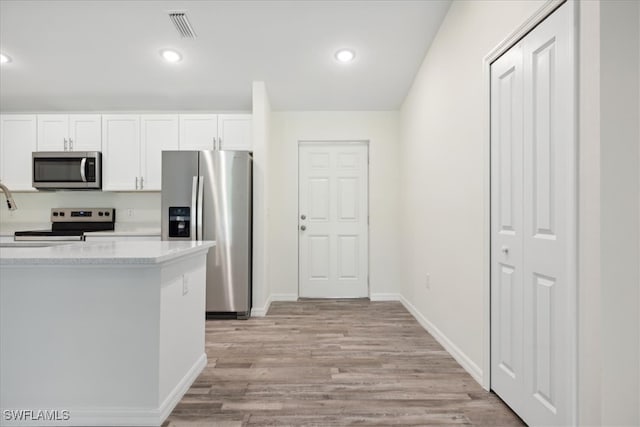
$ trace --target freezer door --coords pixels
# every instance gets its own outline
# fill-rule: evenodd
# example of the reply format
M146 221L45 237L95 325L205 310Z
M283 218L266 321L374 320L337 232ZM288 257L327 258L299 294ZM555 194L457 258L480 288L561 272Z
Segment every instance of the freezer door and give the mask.
M197 191L198 164L199 151L162 151L162 182L161 205L161 226L162 240L196 240L195 232L196 218L196 207L194 203L196 199L194 191Z
M202 151L200 155L199 173L202 177L203 199L202 228L203 240L215 240L217 245L208 252L207 272L206 311L210 313L225 313L234 312L245 316L250 312L251 283L251 161L249 153L234 151Z

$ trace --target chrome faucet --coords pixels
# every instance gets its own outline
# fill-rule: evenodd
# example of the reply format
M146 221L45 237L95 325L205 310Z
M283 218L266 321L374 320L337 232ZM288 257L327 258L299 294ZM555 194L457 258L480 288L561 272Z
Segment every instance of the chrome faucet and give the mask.
M16 210L17 208L16 204L14 200L10 190L3 184L0 181L0 190L5 193L7 205L9 210Z

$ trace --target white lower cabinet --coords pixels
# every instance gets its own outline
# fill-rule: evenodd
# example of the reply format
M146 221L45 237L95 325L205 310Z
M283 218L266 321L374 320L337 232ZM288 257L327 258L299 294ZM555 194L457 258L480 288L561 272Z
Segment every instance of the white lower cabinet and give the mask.
M7 114L0 116L0 181L13 191L36 191L32 186L32 152L36 151L37 137L36 115L19 115Z
M161 154L163 150L177 150L179 137L178 115L108 115L103 117L103 191L136 191L140 190L157 191L161 190Z

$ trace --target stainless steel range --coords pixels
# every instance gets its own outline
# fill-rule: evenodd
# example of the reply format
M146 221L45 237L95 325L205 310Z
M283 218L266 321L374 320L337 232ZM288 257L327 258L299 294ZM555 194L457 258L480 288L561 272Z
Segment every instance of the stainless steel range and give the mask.
M114 230L115 224L115 208L55 208L51 210L51 219L52 225L51 230L16 231L14 234L14 241L84 241L85 237L84 233L91 231L109 231Z

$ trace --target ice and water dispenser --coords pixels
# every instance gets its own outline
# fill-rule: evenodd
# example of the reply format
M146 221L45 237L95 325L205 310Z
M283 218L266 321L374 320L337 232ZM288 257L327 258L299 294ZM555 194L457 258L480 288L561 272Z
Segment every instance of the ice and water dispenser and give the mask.
M169 237L186 238L191 237L190 232L191 216L190 207L169 207Z

